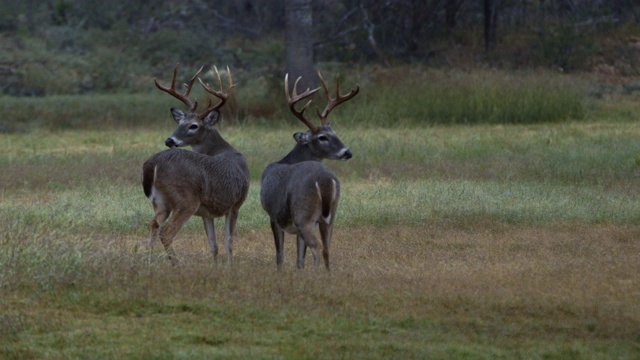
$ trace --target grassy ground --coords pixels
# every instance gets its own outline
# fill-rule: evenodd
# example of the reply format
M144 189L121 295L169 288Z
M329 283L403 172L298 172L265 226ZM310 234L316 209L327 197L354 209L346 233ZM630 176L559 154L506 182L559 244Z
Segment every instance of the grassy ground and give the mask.
M54 99L30 100L31 115L20 121L3 120L0 155L0 358L16 359L43 358L424 358L631 359L640 357L640 186L640 127L635 120L637 100L600 101L597 108L581 107L578 114L568 111L552 122L524 125L462 125L465 116L445 115L448 125L427 125L420 119L403 119L411 113L435 114L454 105L429 102L431 108L404 108L415 105L409 90L406 104L390 110L381 101L373 93L362 95L362 106L338 114L333 127L355 155L349 162L326 162L342 180L343 190L332 250L332 272L295 269L294 239L286 238L284 271L278 274L268 220L259 203L259 177L266 164L282 157L293 145L292 135L301 126L266 126L258 120L222 126L221 133L248 158L252 180L249 198L241 210L234 250L234 266L214 265L208 253L201 221L194 217L178 235L174 246L182 264L173 269L159 246L151 251L139 245L147 238L152 209L140 186L140 168L143 160L160 149L174 127L167 113L156 129L140 125L159 115L132 111L145 96L113 112L97 111L105 122L95 125L74 116L85 111L65 111ZM545 115L534 106L508 105L508 111L487 109L485 105L505 95L486 90L487 98L463 105L470 116L508 116L521 110L540 121ZM87 110L116 107L118 98L98 98L99 106L84 104ZM6 110L18 113L19 99L2 99ZM392 74L377 81L394 82ZM565 115L580 121L558 121ZM76 109L72 98L64 107ZM452 79L435 79L441 86ZM216 221L221 239L222 221ZM583 103L564 99L561 104Z

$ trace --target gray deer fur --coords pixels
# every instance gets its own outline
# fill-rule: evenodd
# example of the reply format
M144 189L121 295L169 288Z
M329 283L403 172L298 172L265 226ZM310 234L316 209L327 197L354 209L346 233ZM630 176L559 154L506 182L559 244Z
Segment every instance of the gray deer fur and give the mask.
M212 90L202 84L208 92L222 99L218 105L210 107L202 114L193 113L198 106L188 101L188 95L193 82L202 69L193 77L184 95L175 93L176 66L171 89L164 88L156 83L159 88L175 96L189 106L191 114L172 108L171 113L178 126L171 136L164 143L170 148L152 156L143 164L142 175L142 183L144 191L154 207L155 216L151 223L151 235L149 243L152 247L159 236L173 266L178 263L172 246L172 242L177 233L193 215L202 217L211 252L215 262L218 253L214 225L214 218L225 216L225 245L228 263L232 262L232 241L239 210L247 197L249 186L249 171L245 158L237 151L220 135L215 126L221 118L218 109L223 105L233 85L229 78L229 88L226 95ZM183 146L191 146L193 151L177 149ZM160 229L162 225L168 218L167 224Z
M314 257L315 269L319 266L319 242L316 232L318 227L323 248L322 252L325 268L330 271L329 252L336 212L340 197L340 183L336 175L321 162L323 159L348 160L353 155L331 128L326 118L332 107L355 96L360 88L357 88L346 96L340 97L338 82L337 99L330 99L324 79L319 75L329 102L321 117L322 126L315 126L304 116L304 112L311 102L309 101L300 112L295 109L295 103L310 96L320 89L308 90L301 95L296 94L297 80L291 97L288 90L288 77L285 77L285 88L291 111L304 123L309 127L309 131L294 133L296 144L291 152L279 161L268 165L262 174L260 198L262 206L269 216L276 249L276 265L281 270L284 257L284 232L297 235L297 268L303 268L306 249L310 248Z

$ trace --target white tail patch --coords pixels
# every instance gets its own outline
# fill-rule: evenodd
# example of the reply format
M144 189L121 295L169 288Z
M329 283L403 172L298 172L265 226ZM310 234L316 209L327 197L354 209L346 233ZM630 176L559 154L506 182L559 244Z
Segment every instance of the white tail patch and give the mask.
M318 181L316 181L315 183L316 191L317 189L318 198L320 198L321 200L322 196L321 191Z
M166 207L166 205L163 197L161 192L158 191L155 185L155 182L157 178L158 165L157 164L154 168L154 173L152 185L151 190L149 197L150 202L153 204L160 207Z
M331 203L335 202L336 201L337 191L336 192L337 185L335 180L331 179L332 183L331 190ZM323 216L322 219L327 224L331 223L333 213L329 213L327 217ZM315 186L316 184L316 189L318 193L319 198L323 199L322 198L320 187L317 181L316 180Z
M149 195L149 199L153 204L154 202L154 200L158 197L158 193L156 188L155 183L157 177L158 165L155 165L154 168L153 178L151 184L151 191Z
M335 179L332 179L332 196L331 194L332 201L333 203L336 199L337 195L337 190L336 192L337 187L337 183L336 183Z

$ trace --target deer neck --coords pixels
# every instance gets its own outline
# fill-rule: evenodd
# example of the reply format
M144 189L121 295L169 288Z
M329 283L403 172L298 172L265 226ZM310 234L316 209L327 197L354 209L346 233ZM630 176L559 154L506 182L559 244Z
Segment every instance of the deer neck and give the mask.
M233 147L216 131L210 131L205 135L204 140L200 144L192 146L192 150L195 152L213 156L225 151L233 150Z
M305 161L321 161L323 159L313 154L313 153L307 144L296 144L292 151L290 152L281 160L277 163L284 164L293 164Z

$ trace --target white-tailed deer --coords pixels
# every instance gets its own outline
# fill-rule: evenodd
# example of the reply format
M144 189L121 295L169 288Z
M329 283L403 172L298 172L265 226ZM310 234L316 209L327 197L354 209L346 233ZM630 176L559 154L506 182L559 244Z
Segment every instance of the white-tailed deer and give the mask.
M214 127L221 118L218 109L222 107L230 95L233 85L231 75L227 67L228 90L223 94L220 76L216 69L220 91L216 91L205 85L199 77L202 68L195 74L188 84L183 94L178 93L175 88L178 67L176 64L170 88L164 87L155 81L157 87L183 102L188 108L189 114L172 107L171 113L178 126L165 143L169 148L152 156L144 163L142 171L142 183L145 194L152 203L155 215L151 223L151 234L149 243L152 247L159 236L173 266L178 263L171 243L177 233L193 215L202 217L211 252L215 263L218 252L214 226L214 218L225 216L225 244L228 262L232 262L232 241L239 209L247 197L249 186L249 171L245 158L226 141ZM213 106L211 99L207 108L202 113L196 113L198 104L188 98L196 77L206 92L221 100ZM190 145L194 151L182 150L177 147ZM160 229L161 225L169 218L167 224Z
M297 94L298 77L294 85L292 94L289 93L287 73L284 83L287 101L291 112L310 129L304 133L300 132L294 134L296 145L282 160L268 165L262 175L261 202L264 209L269 215L276 248L276 261L278 270L281 270L284 257L284 232L297 234L297 268L303 268L306 248L310 248L314 257L314 264L317 270L320 261L318 248L320 243L316 234L318 227L323 247L322 253L326 269L330 270L329 250L337 207L340 197L340 183L335 174L322 164L322 159L347 160L352 157L352 153L342 142L331 128L331 122L326 118L333 108L357 95L360 87L357 87L346 95L341 95L338 80L335 99L330 97L328 88L320 73L318 72L327 100L327 105L322 113L317 110L322 125L316 126L303 114L311 103L311 99L300 110L296 110L296 103L311 96L321 88L307 90L301 94Z

